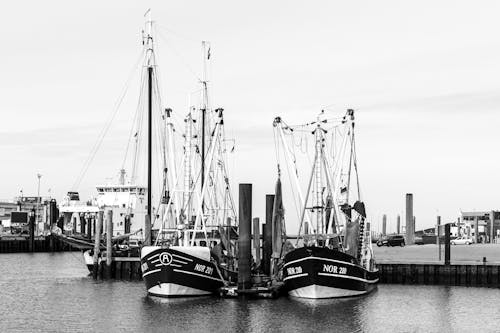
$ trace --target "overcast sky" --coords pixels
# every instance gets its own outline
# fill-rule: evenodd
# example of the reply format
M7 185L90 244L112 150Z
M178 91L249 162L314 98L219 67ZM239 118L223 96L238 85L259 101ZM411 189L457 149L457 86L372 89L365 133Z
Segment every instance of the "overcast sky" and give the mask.
M461 210L481 210L500 209L498 192L500 188L499 158L500 52L500 3L493 1L256 1L246 3L231 1L121 1L13 1L0 5L0 113L1 199L12 199L23 188L25 195L36 194L36 173L42 173L41 192L60 198L70 189L116 101L139 55L144 12L151 7L161 35L157 45L166 105L181 114L186 111L189 92L195 90L200 71L200 40L212 42L212 81L215 105L225 107L227 133L238 143L231 163L233 183L248 182L254 183L254 215L263 217L264 195L272 192L276 178L272 125L273 118L279 115L293 123L310 121L326 105L342 114L347 107L357 109L357 141L362 189L368 213L377 229L384 213L388 215L389 231L394 231L397 213L404 215L405 192L414 193L417 228L432 226L439 213L445 222L454 221ZM92 194L94 185L116 175L121 164L136 99L127 99L79 189L84 197ZM130 91L138 90L133 82Z

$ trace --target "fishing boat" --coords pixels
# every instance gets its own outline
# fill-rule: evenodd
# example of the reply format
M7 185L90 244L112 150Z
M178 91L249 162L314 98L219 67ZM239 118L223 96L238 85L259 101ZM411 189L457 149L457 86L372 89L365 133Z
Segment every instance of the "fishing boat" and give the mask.
M160 224L157 235L152 245L144 246L141 251L141 263L142 275L149 295L164 297L200 296L215 293L224 285L228 278L235 247L230 235L236 224L236 214L227 171L227 153L230 140L225 140L223 109L211 107L209 97L206 65L210 58L210 44L202 41L204 72L200 92L200 103L198 107L189 106L189 111L184 120L182 159L176 159L177 152L174 148L174 126L171 109L166 114L166 130L165 141L168 152L167 162L168 174L165 173L164 190L166 194L163 198L156 223ZM150 54L154 53L151 34L152 24L149 23L146 46ZM154 66L150 65L148 69L148 81L154 79ZM179 164L182 170L177 170Z
M354 124L354 111L349 109L344 117L327 119L323 110L316 120L305 124L289 126L279 117L274 119L275 138L279 146L284 149L278 149L278 175L280 175L280 156L284 155L292 181L291 187L300 208L297 213L298 221L298 236L294 248L283 254L282 267L282 277L289 296L316 299L356 296L368 293L376 288L379 279L374 259L365 208L361 196L355 147ZM304 166L297 161L296 145L307 156L312 157L311 167L307 181L307 189L303 194L299 177Z

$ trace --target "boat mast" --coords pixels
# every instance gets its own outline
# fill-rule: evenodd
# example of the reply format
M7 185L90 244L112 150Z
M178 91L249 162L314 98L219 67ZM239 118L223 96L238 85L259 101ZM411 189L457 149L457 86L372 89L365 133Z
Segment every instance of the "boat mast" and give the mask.
M316 153L316 158L314 162L316 164L315 169L315 202L314 207L316 211L316 229L317 233L322 233L322 218L323 214L322 195L321 164L322 155L322 151L321 128L318 120L318 124L314 134L316 139L315 145Z
M193 136L193 126L194 120L190 109L190 111L185 120L185 134L184 157L184 177L183 206L183 218L187 221L191 221L191 209L192 187L192 166Z
M148 146L147 169L148 176L147 185L147 210L145 220L145 245L151 245L151 240L152 196L152 91L153 69L154 56L153 49L152 27L151 10L149 9L146 13L148 20L146 23L147 31L147 38L146 42L147 48L147 61L148 83Z
M206 113L208 105L208 98L207 79L206 60L207 56L206 49L206 42L202 40L203 58L203 79L202 83L203 87L203 105L201 111L201 141L201 188L203 188L205 181L205 156L206 122Z

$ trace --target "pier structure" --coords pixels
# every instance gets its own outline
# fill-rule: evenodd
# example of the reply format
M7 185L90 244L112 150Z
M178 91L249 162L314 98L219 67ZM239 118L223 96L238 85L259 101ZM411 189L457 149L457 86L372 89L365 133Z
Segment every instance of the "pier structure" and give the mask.
M262 226L262 236L260 232L260 219L252 217L252 184L240 184L239 210L240 214L239 235L238 284L223 287L220 295L232 295L260 297L277 297L281 293L283 284L272 280L273 232L272 226L275 202L275 195L266 195L266 219ZM438 216L436 228L442 233L434 238L433 243L444 244L444 260L435 262L387 261L382 261L375 264L379 270L380 283L387 284L459 285L464 286L489 287L500 287L500 263L487 262L485 257L482 262L451 262L450 231L453 223L448 223L439 228L441 220ZM107 260L95 261L94 278L99 279L141 280L142 276L139 257L106 257ZM407 223L406 232L412 230L413 222L412 195L407 196L407 222L410 221L409 228ZM96 230L99 230L105 219L106 234L112 234L108 228L112 228L110 213L103 219L104 212L100 212ZM252 265L252 252L254 261L256 265ZM96 239L101 236L99 232Z

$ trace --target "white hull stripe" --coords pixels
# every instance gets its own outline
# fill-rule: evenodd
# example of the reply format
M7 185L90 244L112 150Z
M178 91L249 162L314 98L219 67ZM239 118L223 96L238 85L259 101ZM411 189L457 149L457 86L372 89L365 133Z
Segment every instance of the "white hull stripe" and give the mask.
M286 263L283 267L299 262L307 260L317 259L318 260L322 260L339 263L362 268L361 266L348 262L337 260L319 257L315 257L311 256L312 257L307 257L299 259Z
M187 271L176 269L173 270L176 272L178 272L193 275L201 277L218 281L223 282L221 279L216 278L212 277L197 273Z
M193 261L192 259L188 258L175 254L172 253L172 256L185 260L189 261Z
M155 267L171 266L174 267L182 267L182 265L178 265L173 263L171 263L168 265L164 265L160 263L160 264L155 265Z
M326 276L331 276L340 278L351 279L360 281L368 283L375 283L379 281L379 279L378 278L374 280L369 280L357 277L350 276L348 275L344 275L329 273L321 273L321 272L317 274L319 275Z
M150 257L149 260L150 260L159 256L159 252L158 254L156 254Z
M284 281L295 278L306 276L309 274L307 273L303 273L301 274L294 275L292 276L288 276L283 279L283 281Z
M147 276L147 275L155 273L161 271L161 269L154 269L156 270L152 270L145 273L143 273L143 277Z
M167 266L178 267L182 267L182 265L178 265L178 264L171 263L168 265L164 265L160 263L160 264L155 265L155 267L162 267Z
M187 262L176 259L173 259L172 261L177 263L184 264L184 265L189 264Z

